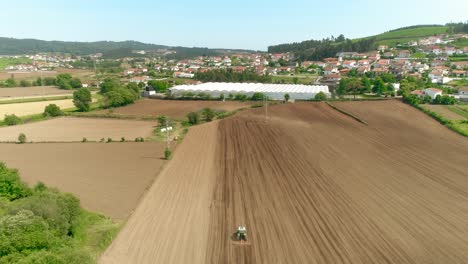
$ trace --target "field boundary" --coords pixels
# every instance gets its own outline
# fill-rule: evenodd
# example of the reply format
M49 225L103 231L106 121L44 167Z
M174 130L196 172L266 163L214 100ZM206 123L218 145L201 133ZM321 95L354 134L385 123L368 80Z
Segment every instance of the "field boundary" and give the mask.
M437 113L433 111L426 109L423 107L417 104L411 104L407 104L410 105L421 111L431 117L438 122L446 127L462 136L467 137L468 137L468 133L467 133L456 126L453 121L446 119Z
M368 124L367 122L351 113L344 110L328 102L325 102L326 104L335 110L343 114L348 116L357 121L367 126Z

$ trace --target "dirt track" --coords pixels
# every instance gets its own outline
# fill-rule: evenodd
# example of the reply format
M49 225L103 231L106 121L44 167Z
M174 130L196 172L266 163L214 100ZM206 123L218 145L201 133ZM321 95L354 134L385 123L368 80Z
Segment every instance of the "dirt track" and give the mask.
M0 161L3 161L10 167L19 169L21 178L31 185L35 184L39 181L63 191L72 193L79 197L82 205L87 209L104 214L115 219L123 220L137 207L139 200L145 191L151 184L164 163L162 159L165 146L163 143L114 143L110 144L92 143L58 143L36 144L0 144Z
M198 111L204 108L210 108L217 110L233 111L245 107L250 107L251 102L246 102L228 101L224 102L220 101L188 101L166 100L146 99L139 100L133 104L123 107L113 109L113 113L132 116L153 116L166 115L176 119L185 119L187 114L194 111ZM101 113L107 113L109 110L102 110Z
M340 108L350 111L369 122L367 127L321 103L300 103L270 107L271 119L266 123L263 117L263 109L254 109L219 122L217 134L203 126L192 129L171 161L119 236L103 257L101 263L468 263L468 140L454 133L419 111L396 101L339 103ZM238 245L230 239L237 226L243 224L248 227L249 241L248 245ZM209 212L208 207L207 191L212 199ZM206 216L210 217L208 229Z
M127 140L133 140L137 137L145 137L150 136L155 126L155 122L127 120L111 119L79 118L73 117L62 117L49 120L0 128L0 142L14 142L17 140L19 133L25 133L27 137L28 141L39 142L80 142L84 137L91 141L100 141L103 137L106 141L109 138L119 141L123 136Z
M183 142L177 149L173 160L169 162L158 177L156 181L118 236L104 254L99 263L204 263L210 219L209 214L212 190L215 177L215 167L214 161L217 126L216 122L192 128Z

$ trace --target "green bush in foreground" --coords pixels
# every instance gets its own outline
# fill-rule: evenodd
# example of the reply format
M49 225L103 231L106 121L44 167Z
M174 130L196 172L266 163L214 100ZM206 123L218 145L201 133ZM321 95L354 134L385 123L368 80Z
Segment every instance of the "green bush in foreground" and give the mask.
M1 207L0 214L0 264L7 263L35 263L80 264L95 263L95 257L109 244L116 233L118 227L105 217L82 210L78 199L72 195L61 193L53 189L48 188L40 182L35 188L30 188L20 180L17 170L7 168L4 164L0 162L0 203Z
M21 119L17 116L14 114L10 114L12 115L5 115L4 121L7 126L11 126L16 125L21 123Z

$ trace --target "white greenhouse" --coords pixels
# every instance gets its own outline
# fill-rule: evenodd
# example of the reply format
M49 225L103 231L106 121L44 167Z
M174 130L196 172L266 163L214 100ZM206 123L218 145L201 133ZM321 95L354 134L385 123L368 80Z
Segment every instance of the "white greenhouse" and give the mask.
M204 84L192 85L182 85L173 87L170 89L172 94L176 95L182 95L190 92L194 94L203 93L209 94L213 97L219 97L222 93L226 98L230 94L234 95L239 94L244 94L251 97L254 93L263 93L271 99L274 100L283 100L285 94L289 94L290 99L299 100L306 100L314 98L317 93L322 92L328 97L330 97L328 86L318 85L305 85L283 84L272 84L250 83L202 83Z

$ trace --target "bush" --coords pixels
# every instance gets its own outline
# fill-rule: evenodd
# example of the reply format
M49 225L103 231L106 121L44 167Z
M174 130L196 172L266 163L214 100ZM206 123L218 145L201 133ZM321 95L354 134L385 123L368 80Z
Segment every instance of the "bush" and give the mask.
M315 95L314 100L318 101L322 101L326 100L326 96L325 93L321 92L320 92Z
M5 115L4 121L7 126L11 126L16 125L21 123L21 119L17 116L14 114L10 114L12 115Z
M170 121L168 116L162 115L161 115L157 117L158 123L158 125L161 127L165 127L166 125L166 121L168 126L171 126L171 121Z
M121 139L121 142L125 142L125 138L123 136Z
M254 93L251 98L252 101L261 101L265 99L265 95L262 93Z
M211 109L210 108L206 108L202 110L202 114L204 121L209 122L213 120L215 116L215 112Z
M81 88L79 89L73 93L73 101L74 105L78 108L78 110L82 112L86 112L90 110L90 104L92 101L91 93L88 89L84 88Z
M166 148L164 153L165 157L166 160L170 160L172 155L172 153L170 149L168 148Z
M63 113L60 108L55 104L49 104L49 105L45 107L44 111L43 116L48 117L46 116L55 117L63 115Z
M137 137L136 139L135 137L135 142L144 142L144 138L142 137Z
M188 121L191 125L195 125L199 123L200 119L200 117L198 113L196 112L192 112L187 115Z
M112 138L108 138L107 141L107 143L111 143L113 141Z
M87 138L85 137L84 136L81 142L86 143L87 142Z
M21 144L26 143L27 137L26 139L26 135L24 133L20 133L18 137L18 142Z

